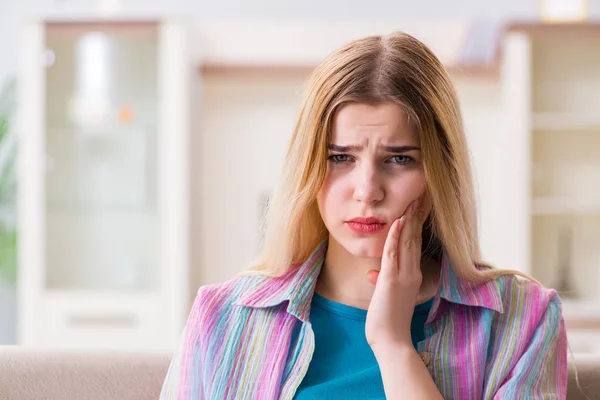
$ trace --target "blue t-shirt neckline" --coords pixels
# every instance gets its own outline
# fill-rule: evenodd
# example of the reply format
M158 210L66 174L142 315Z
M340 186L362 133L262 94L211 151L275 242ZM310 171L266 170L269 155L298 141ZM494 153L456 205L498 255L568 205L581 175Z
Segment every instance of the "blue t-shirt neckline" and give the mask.
M315 291L313 295L312 301L314 305L324 310L346 318L362 321L366 321L367 314L368 310L333 301L321 295ZM414 315L415 314L421 315L429 313L435 297L433 297L425 302L415 305Z
M385 399L385 393L378 363L365 335L366 319L368 310L333 301L315 292L313 296L309 328L314 332L314 351L306 373L294 396L294 400L308 400L318 398L337 400L353 398ZM424 338L424 325L434 298L416 305L411 322L411 338L414 346ZM302 324L298 324L294 334L292 342L295 346Z

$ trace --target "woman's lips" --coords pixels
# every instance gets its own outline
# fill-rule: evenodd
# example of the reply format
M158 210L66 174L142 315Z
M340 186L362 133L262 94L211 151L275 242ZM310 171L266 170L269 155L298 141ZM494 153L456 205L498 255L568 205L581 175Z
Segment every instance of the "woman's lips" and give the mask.
M384 229L386 223L363 223L352 221L345 222L351 230L357 233L362 233L371 234L379 232Z

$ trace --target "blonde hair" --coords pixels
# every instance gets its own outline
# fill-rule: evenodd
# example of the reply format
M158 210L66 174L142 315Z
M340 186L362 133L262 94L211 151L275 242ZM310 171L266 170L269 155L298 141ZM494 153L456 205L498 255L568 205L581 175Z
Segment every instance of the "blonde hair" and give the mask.
M385 102L393 102L402 106L408 116L409 122L420 134L427 189L433 208L424 229L423 251L439 256L443 248L457 274L468 281L485 281L501 275L514 274L539 283L534 279L518 271L493 269L481 259L477 228L477 217L468 151L458 99L450 77L437 57L420 41L406 33L394 33L384 36L369 36L347 43L329 55L313 72L307 83L302 107L288 148L280 184L268 206L264 228L264 246L261 256L244 272L276 276L284 275L293 265L304 262L318 244L329 235L321 218L316 200L327 171L327 146L335 113L343 105L353 103L379 104Z

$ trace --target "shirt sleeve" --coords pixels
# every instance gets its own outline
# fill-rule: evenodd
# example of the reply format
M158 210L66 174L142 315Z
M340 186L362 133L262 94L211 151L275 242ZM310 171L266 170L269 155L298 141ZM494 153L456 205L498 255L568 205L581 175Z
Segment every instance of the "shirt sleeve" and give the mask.
M202 378L202 360L201 329L202 321L205 316L204 306L206 296L204 286L198 290L197 295L191 309L179 343L172 357L162 388L160 396L160 400L204 400L204 390Z
M560 299L554 290L553 297L547 302L547 307L532 335L529 343L505 381L494 395L493 400L523 399L540 400L545 399L561 400L566 398L568 370L567 359L567 335Z

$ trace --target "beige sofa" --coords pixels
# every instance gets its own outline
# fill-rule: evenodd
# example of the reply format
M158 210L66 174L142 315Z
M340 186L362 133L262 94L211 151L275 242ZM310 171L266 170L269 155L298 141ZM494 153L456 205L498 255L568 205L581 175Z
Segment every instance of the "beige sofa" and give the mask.
M35 350L14 346L0 347L0 400L85 400L108 399L112 400L157 399L172 355L165 353L150 353L103 351L71 351ZM570 369L568 400L587 399L600 399L600 357L576 355L580 383L584 391L585 395L580 392L576 385L572 365Z

